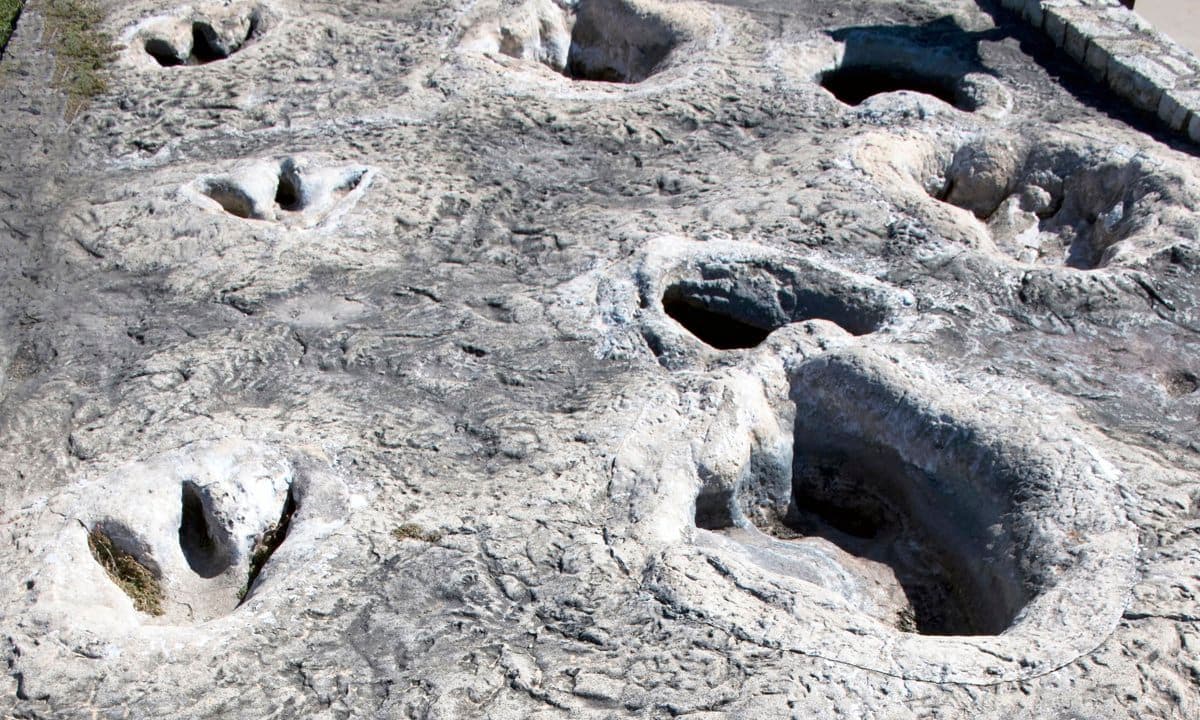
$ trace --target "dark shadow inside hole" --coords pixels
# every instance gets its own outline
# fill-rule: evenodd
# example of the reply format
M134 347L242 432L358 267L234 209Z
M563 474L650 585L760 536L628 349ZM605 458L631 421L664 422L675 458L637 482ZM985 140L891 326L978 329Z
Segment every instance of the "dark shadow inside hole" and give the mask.
M667 290L663 297L663 307L665 312L703 342L717 349L736 349L753 348L765 340L774 328L765 328L745 322L730 315L710 308L697 298L685 295L677 285Z
M792 482L801 486L793 491L792 502L784 521L787 526L804 535L821 535L828 526L853 538L870 539L877 537L889 523L889 519L879 499L859 489L852 493L840 492L831 488L840 480L838 467L822 466L801 466L796 468L807 472ZM813 492L816 487L822 488L821 492ZM814 474L819 480L812 481Z
M289 487L279 520L266 529L257 540L251 553L248 576L244 592L240 600L241 602L248 596L261 572L267 564L270 558L283 543L287 536L292 518L299 507L291 488Z
M280 175L275 197L275 202L284 210L294 212L303 209L303 197L300 185L299 179L295 173L285 169Z
M803 289L791 295L784 293L781 299L790 322L801 322L811 320L824 320L832 322L853 335L864 335L877 331L887 319L887 310L877 305L873 305L864 294L841 293Z
M1016 613L994 597L987 597L962 562L985 562L984 558L969 559L955 556L969 550L940 543L930 533L925 523L949 522L935 517L922 517L910 507L903 485L927 482L918 469L907 467L897 458L876 458L868 462L844 453L798 452L793 471L793 498L782 524L798 535L823 538L852 555L889 566L909 603L897 626L901 629L927 635L991 635L1005 631Z
M1171 397L1181 397L1196 392L1200 387L1200 377L1193 373L1185 370L1178 370L1167 375L1163 380L1163 386Z
M200 22L194 22L192 28L193 45L192 58L196 64L204 64L228 57L228 53L222 48L222 44L215 30L208 23Z
M1094 230L1093 225L1084 225L1076 228L1077 237L1069 244L1065 265L1078 270L1092 270L1100 266L1106 248L1097 246L1092 237Z
M696 497L695 518L695 525L699 528L709 530L719 530L729 528L734 526L731 509L732 503L732 494L727 491L703 491Z
M178 533L180 546L190 568L198 575L205 578L216 577L230 565L220 543L214 536L199 488L190 482L185 482L182 486L181 494L182 510L181 521Z
M655 73L677 42L671 30L659 19L639 13L619 0L585 0L580 3L571 37L567 60L562 72L565 76L575 80L615 83L639 83Z
M161 66L168 67L176 66L184 64L185 60L179 57L176 53L174 48L171 44L160 38L151 38L146 40L144 47L145 51L153 57Z
M900 91L913 91L933 96L961 109L971 110L959 101L952 82L895 68L864 66L860 67L843 67L827 72L822 76L821 84L843 103L854 106L859 105L868 98L878 94Z
M205 189L205 194L221 205L224 210L240 218L251 218L254 214L254 204L252 199L242 190L231 184L220 181L216 181L209 184Z

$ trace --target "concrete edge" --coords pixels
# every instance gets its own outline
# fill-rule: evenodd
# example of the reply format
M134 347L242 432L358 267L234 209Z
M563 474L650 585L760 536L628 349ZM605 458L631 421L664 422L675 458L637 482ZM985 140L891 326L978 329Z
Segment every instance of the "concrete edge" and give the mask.
M1157 116L1171 131L1200 144L1200 60L1190 51L1154 29L1150 24L1115 0L1000 0L1002 6L1018 14L1027 22L1041 31L1058 47L1116 94L1138 109Z

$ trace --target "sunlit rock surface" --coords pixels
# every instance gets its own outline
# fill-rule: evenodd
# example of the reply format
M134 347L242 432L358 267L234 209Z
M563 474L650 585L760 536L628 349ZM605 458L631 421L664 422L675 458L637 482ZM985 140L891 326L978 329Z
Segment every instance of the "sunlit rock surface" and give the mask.
M1132 107L1038 29L990 1L837 2L601 0L161 3L103 2L118 51L108 91L66 123L37 2L28 5L0 66L0 529L0 649L6 662L0 715L24 718L1193 718L1200 715L1200 164L1181 124ZM152 577L156 611L130 597L132 562Z

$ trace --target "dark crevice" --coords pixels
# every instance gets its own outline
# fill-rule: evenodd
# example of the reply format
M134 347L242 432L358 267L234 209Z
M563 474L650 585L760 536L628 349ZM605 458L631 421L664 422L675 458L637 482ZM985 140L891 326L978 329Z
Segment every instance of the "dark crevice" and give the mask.
M257 540L251 554L247 582L239 604L248 596L260 574L267 564L271 557L286 539L292 519L299 506L290 487L289 487L279 520L270 526Z

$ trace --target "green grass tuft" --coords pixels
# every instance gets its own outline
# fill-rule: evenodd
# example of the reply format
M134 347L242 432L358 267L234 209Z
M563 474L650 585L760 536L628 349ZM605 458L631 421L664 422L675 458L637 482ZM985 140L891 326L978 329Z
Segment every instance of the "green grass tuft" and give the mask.
M67 118L72 118L94 97L106 91L108 86L106 68L117 53L111 36L99 29L105 13L93 0L48 0L44 10L46 22L46 41L56 56L55 84L68 95Z
M163 590L159 581L149 569L130 554L116 547L109 536L97 527L88 534L88 545L94 557L106 571L109 576L133 601L135 608L140 611L155 616L162 615Z
M3 56L3 52L12 33L15 28L16 22L22 7L23 0L0 0L0 56Z

